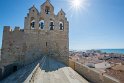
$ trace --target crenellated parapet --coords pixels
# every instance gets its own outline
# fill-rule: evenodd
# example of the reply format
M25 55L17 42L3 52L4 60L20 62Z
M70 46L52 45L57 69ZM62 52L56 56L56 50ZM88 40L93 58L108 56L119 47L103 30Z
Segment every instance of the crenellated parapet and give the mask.
M14 29L14 30L9 26L4 26L4 32L17 32L15 31L20 32L24 32L24 29L19 29L21 28L16 26Z

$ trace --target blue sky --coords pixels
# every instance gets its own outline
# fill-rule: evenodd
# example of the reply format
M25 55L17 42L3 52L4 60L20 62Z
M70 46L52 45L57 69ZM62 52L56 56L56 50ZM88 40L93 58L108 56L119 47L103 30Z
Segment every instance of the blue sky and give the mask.
M69 34L70 40L70 49L93 49L112 48L124 48L124 0L86 0L86 2L85 9L81 8L80 7L80 11L76 11L74 8L70 10L68 9L70 8L69 1L71 0L51 0L51 3L54 5L55 9L55 13L56 15L61 8L65 11L70 24L70 30ZM0 47L2 44L2 38L3 26L7 25L12 27L13 28L16 26L20 26L22 29L24 25L24 18L28 12L28 9L33 5L35 5L38 10L40 10L40 5L46 0L0 0Z

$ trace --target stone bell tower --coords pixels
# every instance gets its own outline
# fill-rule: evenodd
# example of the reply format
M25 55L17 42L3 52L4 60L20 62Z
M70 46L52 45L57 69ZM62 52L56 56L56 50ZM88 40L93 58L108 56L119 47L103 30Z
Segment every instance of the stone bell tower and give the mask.
M26 45L28 49L27 50L28 53L25 54L32 53L33 53L35 58L35 56L39 57L40 53L42 55L46 55L46 54L53 57L57 58L57 59L62 61L66 63L67 59L68 61L69 51L69 35L68 37L69 31L69 22L68 22L64 12L62 9L61 9L56 16L54 13L54 8L52 4L51 4L49 0L45 0L47 1L43 3L40 8L40 13L33 5L29 10L29 12L25 18L25 23L24 21L25 27L24 25L25 37Z

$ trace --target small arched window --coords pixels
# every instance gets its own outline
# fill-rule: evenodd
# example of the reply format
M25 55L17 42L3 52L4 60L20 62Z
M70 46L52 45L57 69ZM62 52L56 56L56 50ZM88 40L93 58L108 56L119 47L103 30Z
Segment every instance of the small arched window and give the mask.
M31 29L35 29L35 20L32 20L31 23Z
M50 30L54 30L54 22L52 20L50 23Z
M60 30L64 30L64 26L63 22L60 22L59 24Z
M45 8L45 13L48 15L50 15L50 9L47 5Z
M39 23L39 29L44 29L44 20L41 20Z

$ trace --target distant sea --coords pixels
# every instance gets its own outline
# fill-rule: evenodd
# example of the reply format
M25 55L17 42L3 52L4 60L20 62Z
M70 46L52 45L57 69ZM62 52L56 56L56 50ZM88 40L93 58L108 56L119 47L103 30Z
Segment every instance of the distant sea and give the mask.
M124 54L124 49L99 49L103 52L110 53L115 53Z

